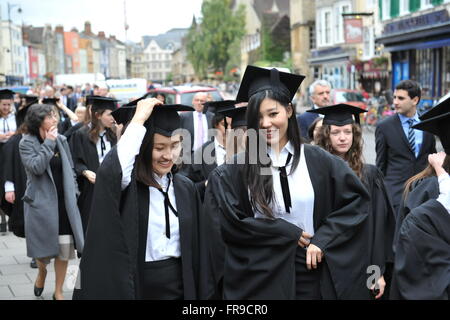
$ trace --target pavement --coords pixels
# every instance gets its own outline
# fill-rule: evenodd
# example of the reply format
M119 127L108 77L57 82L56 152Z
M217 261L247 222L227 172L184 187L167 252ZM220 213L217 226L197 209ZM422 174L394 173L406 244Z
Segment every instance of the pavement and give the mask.
M26 256L26 244L25 239L19 238L9 232L5 234L0 234L0 300L52 300L52 296L55 288L55 275L53 262L48 265L47 270L47 276L44 290L41 297L35 297L33 291L34 287L34 283L38 273L38 269L31 269L30 264L31 258ZM72 296L72 290L70 287L72 277L66 277L66 282L63 288L63 292L65 299L70 300ZM78 265L79 261L78 259L69 262L68 275L71 275Z

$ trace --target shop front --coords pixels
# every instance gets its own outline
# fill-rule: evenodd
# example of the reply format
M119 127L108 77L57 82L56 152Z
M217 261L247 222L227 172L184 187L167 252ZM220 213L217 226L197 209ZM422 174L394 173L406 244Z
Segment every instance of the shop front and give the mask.
M401 80L410 79L418 81L422 88L422 97L421 108L426 108L434 104L441 97L450 91L450 19L447 9L441 10L393 22L386 25L382 37L378 38L377 42L383 44L385 51L391 52L392 70L391 84L393 89Z

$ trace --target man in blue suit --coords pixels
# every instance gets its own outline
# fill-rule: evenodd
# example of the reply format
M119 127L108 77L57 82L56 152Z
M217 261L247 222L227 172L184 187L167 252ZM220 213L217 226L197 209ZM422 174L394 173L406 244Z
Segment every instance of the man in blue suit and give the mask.
M331 85L328 81L324 80L315 80L309 88L310 98L313 104L313 109L329 106L331 102L330 98L331 90ZM320 116L319 114L307 112L305 112L302 114L297 116L297 121L299 125L301 133L302 139L309 140L308 134L308 130L309 126L313 123L316 118Z

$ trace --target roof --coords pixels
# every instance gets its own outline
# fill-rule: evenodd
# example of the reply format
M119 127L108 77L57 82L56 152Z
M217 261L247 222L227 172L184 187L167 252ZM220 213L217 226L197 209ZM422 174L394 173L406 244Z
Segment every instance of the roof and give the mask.
M290 0L260 0L258 1L254 1L253 6L254 9L259 18L261 19L263 14L266 13L271 12L274 7L274 3L275 3L277 8L278 8L280 15L280 16L289 15L290 4Z
M24 26L22 30L23 34L27 34L28 36L28 42L35 44L43 44L44 27L40 27Z
M152 40L156 41L159 47L163 49L167 49L170 44L172 45L172 49L180 48L182 38L186 35L189 29L185 28L186 29L176 28L177 29L172 29L165 33L155 36L142 36L143 47L145 48L149 45Z

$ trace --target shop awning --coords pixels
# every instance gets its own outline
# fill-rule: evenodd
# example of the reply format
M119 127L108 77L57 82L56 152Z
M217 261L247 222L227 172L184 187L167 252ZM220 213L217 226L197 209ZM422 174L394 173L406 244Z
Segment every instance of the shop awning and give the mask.
M439 48L447 46L450 46L450 38L445 39L437 40L425 42L415 42L407 43L391 46L385 46L384 50L390 52L407 50L412 49L430 49Z

